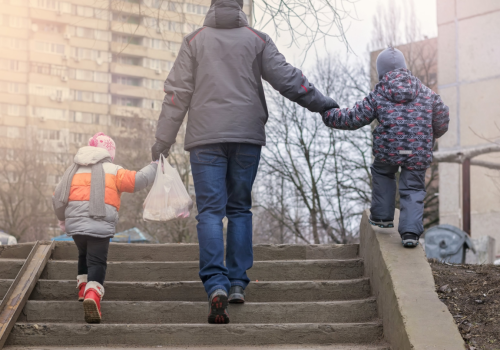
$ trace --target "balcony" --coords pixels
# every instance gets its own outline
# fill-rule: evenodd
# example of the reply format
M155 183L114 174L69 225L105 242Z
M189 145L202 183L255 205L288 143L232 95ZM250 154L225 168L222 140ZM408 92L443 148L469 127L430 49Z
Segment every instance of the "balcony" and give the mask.
M149 49L146 47L139 45L115 42L111 42L111 52L119 54L131 55L132 56L147 57Z
M147 119L151 119L155 120L158 119L159 111L137 107L126 106L116 105L111 105L110 112L111 116L133 117L137 117Z
M118 84L111 84L110 89L112 94L116 94L126 96L141 98L149 98L148 94L147 93L147 89L141 86L137 86Z
M158 75L154 70L139 66L127 65L116 63L111 63L111 71L112 73L143 78L146 78L164 80L168 76L168 72L162 72Z

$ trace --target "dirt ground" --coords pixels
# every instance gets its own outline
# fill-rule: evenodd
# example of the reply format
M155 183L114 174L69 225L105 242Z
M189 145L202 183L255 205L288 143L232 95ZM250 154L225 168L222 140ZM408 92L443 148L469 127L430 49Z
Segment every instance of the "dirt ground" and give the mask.
M500 350L500 266L490 265L452 265L444 264L434 261L430 261L433 272L436 287L440 300L445 303L452 314L462 336L470 350Z

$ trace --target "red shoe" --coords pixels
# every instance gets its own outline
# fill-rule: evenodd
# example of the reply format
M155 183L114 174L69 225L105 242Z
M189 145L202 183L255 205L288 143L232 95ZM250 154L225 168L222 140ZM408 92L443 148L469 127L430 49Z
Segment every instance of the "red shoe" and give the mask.
M100 303L104 294L104 287L97 282L92 281L87 283L85 290L85 297L83 302L85 317L85 321L88 323L100 323L102 318L101 309Z
M79 290L78 295L78 301L83 301L84 299L84 294L87 283L87 275L78 275L77 278L77 289Z

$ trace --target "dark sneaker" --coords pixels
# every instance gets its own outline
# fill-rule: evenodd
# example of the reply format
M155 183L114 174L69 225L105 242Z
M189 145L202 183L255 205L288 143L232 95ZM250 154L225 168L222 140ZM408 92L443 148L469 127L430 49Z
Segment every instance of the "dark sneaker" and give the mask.
M209 302L209 308L208 323L213 324L229 324L229 316L227 311L228 303L228 297L226 292L222 289L218 289L213 292L210 297Z
M394 226L394 224L392 220L390 221L384 221L376 219L372 219L370 216L369 220L370 224L381 228L393 228Z
M244 303L245 301L245 293L243 287L236 285L237 286L232 286L229 293L229 297L228 299L229 303Z
M416 247L419 243L419 236L413 233L405 233L401 235L402 241L403 246L406 248L412 248Z

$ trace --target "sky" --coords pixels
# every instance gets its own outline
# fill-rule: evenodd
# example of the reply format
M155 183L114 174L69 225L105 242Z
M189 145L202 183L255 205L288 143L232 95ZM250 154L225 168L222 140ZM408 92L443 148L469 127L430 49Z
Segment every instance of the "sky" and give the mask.
M373 17L377 12L379 6L390 6L391 0L359 0L347 7L352 17L343 21L344 28L346 28L346 36L353 52L358 56L367 54L367 47L372 36ZM419 22L422 29L422 34L431 37L437 36L436 4L436 0L414 0L415 14ZM281 52L285 55L288 61L293 64L301 64L302 60L300 56L304 49L304 45L288 47L289 41L285 35L276 40L276 43ZM346 52L346 48L344 44L333 38L327 38L328 52ZM317 46L317 51L319 55L326 51L323 42ZM312 59L306 58L305 63L306 67L309 62L316 62L316 53L312 52ZM410 0L392 0L401 5Z

